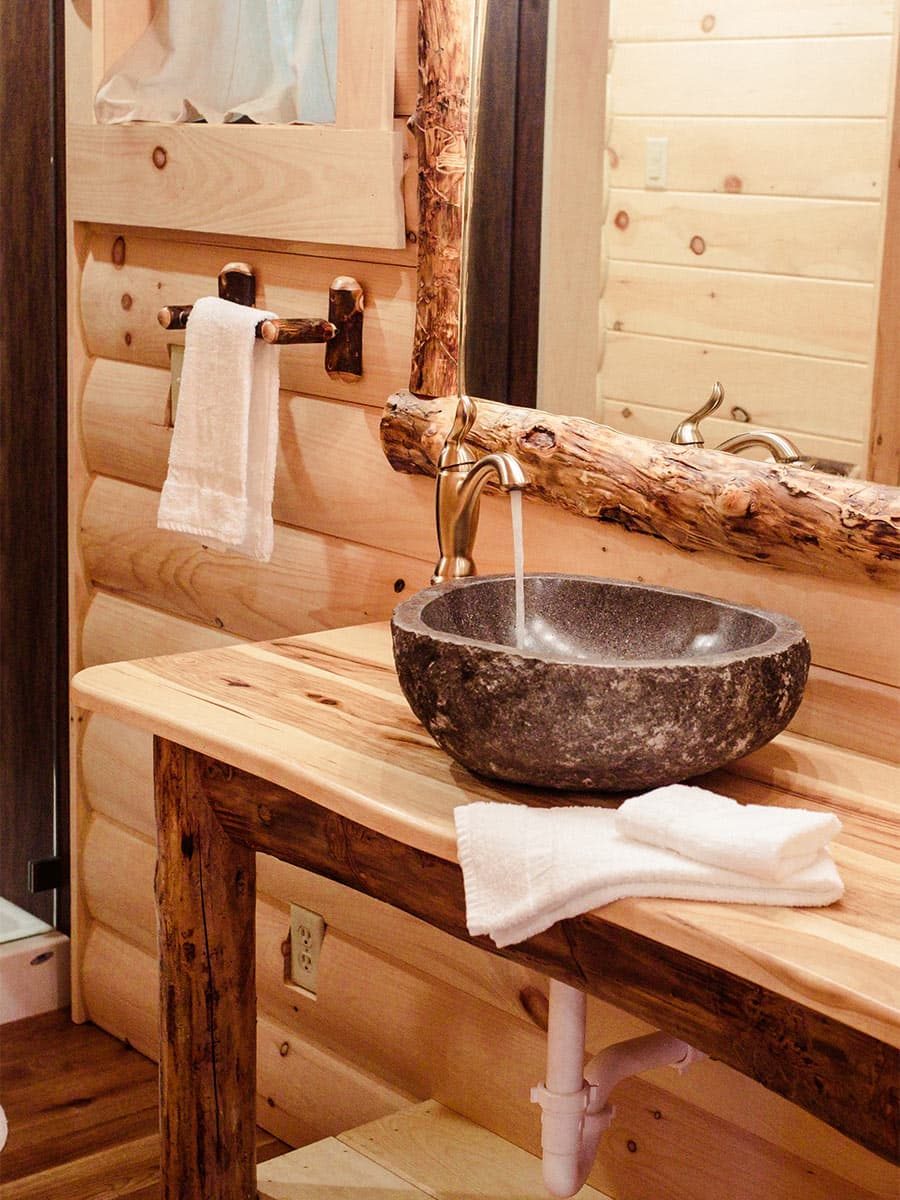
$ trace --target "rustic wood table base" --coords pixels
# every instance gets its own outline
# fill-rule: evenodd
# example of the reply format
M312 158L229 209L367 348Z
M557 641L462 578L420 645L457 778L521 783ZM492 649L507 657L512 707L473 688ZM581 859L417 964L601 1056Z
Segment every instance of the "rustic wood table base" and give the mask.
M157 894L160 915L161 1113L163 1196L168 1200L252 1200L255 1195L255 851L265 852L394 905L443 930L598 995L684 1039L811 1112L883 1157L898 1160L897 1116L900 1051L882 1041L748 980L591 914L562 923L523 944L498 952L491 942L467 935L462 877L458 865L371 830L279 786L161 738L155 738L155 780L159 835Z

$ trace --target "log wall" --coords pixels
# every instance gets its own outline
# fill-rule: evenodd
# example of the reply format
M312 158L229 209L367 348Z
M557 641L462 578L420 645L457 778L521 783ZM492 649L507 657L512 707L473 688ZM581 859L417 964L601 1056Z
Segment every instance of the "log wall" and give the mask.
M427 582L435 556L432 483L392 472L381 451L378 428L382 405L408 378L414 326L415 252L297 244L87 224L73 227L71 249L73 667L387 618L396 600ZM522 1146L536 1151L540 1127L527 1090L541 1075L548 990L540 975L487 956L363 895L261 856L258 863L259 1118L265 1127L298 1145L370 1120L415 1099L433 1097ZM223 262L244 258L258 270L263 304L302 314L337 272L353 273L366 289L365 375L356 385L328 379L315 346L282 351L281 439L275 500L276 550L267 566L210 553L188 538L155 529L155 510L169 443L167 348L154 315L161 302L186 303L207 291ZM716 1063L705 1062L684 1076L665 1070L624 1085L617 1095L618 1116L592 1181L617 1200L653 1195L666 1200L886 1200L895 1180L886 1164L764 1089ZM691 554L531 503L525 516L529 567L578 570L670 584L791 611L809 628L816 664L785 767L783 758L760 760L748 770L814 775L803 748L826 738L841 779L868 779L874 754L897 757L882 735L900 686L900 664L877 635L891 618L891 596L875 586L849 581L821 584L816 596L805 579L714 554ZM152 754L149 737L103 717L76 715L75 1012L157 1056ZM283 946L291 901L324 915L327 927L316 1001L285 984ZM507 569L512 557L507 508L502 500L486 497L478 548L482 570ZM591 1002L590 1049L645 1030L643 1024L608 1005ZM408 96L414 65L413 4L400 3L396 96ZM79 76L84 32L75 5L70 9L71 105L84 111L90 83Z
M809 455L865 466L884 177L887 158L894 4L878 0L745 5L727 0L701 8L676 0L613 0L609 155L610 195L605 231L608 278L604 296L605 350L599 372L599 420L623 431L666 441L678 421L698 407L716 377L725 383L726 403L705 425L709 445L754 425L785 431ZM668 139L668 176L663 189L646 186L646 139Z

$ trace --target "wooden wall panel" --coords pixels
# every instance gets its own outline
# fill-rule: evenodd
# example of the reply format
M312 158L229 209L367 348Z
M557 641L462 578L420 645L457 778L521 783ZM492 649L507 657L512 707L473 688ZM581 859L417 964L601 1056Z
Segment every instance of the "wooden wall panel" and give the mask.
M610 194L609 252L614 259L731 270L872 283L876 267L880 229L880 209L877 201L812 200L808 198L710 194L672 190L658 191L626 190L615 186Z
M871 284L804 279L763 274L612 260L604 302L610 329L817 356L823 358L866 362L870 350L873 292Z
M840 38L768 38L757 41L679 41L676 55L666 41L622 42L616 46L613 75L613 112L624 115L700 115L730 116L883 117L887 107L890 40L889 35Z
M175 617L167 613L135 603L115 594L95 589L83 623L82 652L85 666L217 647L232 644L243 639L218 628Z
M900 739L886 735L886 730L900 730L900 688L884 686L867 679L813 667L802 705L790 728L798 733L895 763L900 763Z
M399 121L393 129L343 129L325 125L147 124L70 126L68 139L70 211L76 220L167 227L174 225L237 237L250 232L262 237L345 243L356 237L362 245L402 248L406 232L400 183L403 167L404 128Z
M889 0L797 0L786 6L779 0L755 0L751 6L740 0L717 0L708 14L690 0L614 0L611 21L613 35L617 40L698 39L709 40L762 37L777 29L780 36L789 37L860 34L888 34L892 31L893 5Z
M82 824L85 838L93 815L99 813L149 838L155 837L153 782L153 755L152 738L145 733L98 714L92 714L87 718L80 759L82 791L89 807ZM81 875L85 885L89 882L89 872L82 870ZM82 849L79 845L79 863Z
M640 117L613 113L608 162L612 184L620 188L643 188L645 184L645 149L647 136L668 138L668 187L676 191L857 200L881 199L885 134L882 118L833 119L829 118L671 116L664 114Z
M403 592L425 586L432 566L404 555L381 552L314 533L277 525L272 561L262 564L204 549L195 538L156 529L157 492L97 476L87 498L82 516L83 551L88 578L97 585L184 617L256 640L387 618Z
M184 335L163 330L156 318L159 307L169 304L190 304L202 296L214 294L217 275L226 261L246 258L257 274L258 304L284 317L326 317L329 284L336 275L354 275L366 293L362 379L350 383L329 377L324 369L324 347L314 345L282 347L280 355L281 385L291 389L379 406L406 378L412 345L416 277L412 268L314 256L297 256L261 251L246 255L240 245L178 243L174 245L162 239L128 235L115 257L125 256L120 266L113 261L118 229L92 236L81 282L81 310L88 350L92 355L150 366L168 368L168 342L182 342Z
M678 420L701 405L716 378L726 381L726 398L719 415L731 416L733 406L739 406L754 425L837 438L843 435L861 439L868 418L870 374L864 364L701 342L608 331L602 376L603 396L631 407L643 403L676 411Z
M339 1056L324 1051L289 1028L262 1014L257 1025L258 1121L290 1144L306 1144L360 1123L361 1113L370 1113L369 1120L387 1114L418 1098L403 1092L357 1068ZM88 939L84 955L85 996L90 1019L153 1059L158 1058L157 1006L154 1000L158 988L156 958L96 922ZM309 1103L310 1094L316 1097L315 1106Z

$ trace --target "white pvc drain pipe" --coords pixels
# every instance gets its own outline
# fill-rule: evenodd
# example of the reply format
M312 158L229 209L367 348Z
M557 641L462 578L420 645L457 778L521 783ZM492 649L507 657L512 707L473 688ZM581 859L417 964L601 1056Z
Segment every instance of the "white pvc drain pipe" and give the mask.
M672 1065L681 1070L706 1056L679 1039L658 1032L609 1046L584 1065L586 1006L585 993L553 979L550 983L546 1079L532 1090L530 1098L542 1108L543 1181L549 1192L556 1197L572 1197L584 1184L594 1163L601 1136L613 1120L614 1108L607 1101L612 1090L623 1079L657 1067Z

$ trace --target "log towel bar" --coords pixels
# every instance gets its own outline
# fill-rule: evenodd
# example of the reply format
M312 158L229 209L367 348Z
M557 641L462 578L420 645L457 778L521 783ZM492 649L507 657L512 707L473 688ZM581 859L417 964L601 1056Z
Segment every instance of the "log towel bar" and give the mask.
M356 279L348 276L337 276L330 285L328 318L267 319L259 322L255 335L270 344L285 345L326 343L325 368L330 376L351 383L362 376L363 291ZM256 300L256 278L251 268L245 263L233 262L223 267L218 277L218 294L221 299L252 307ZM157 321L165 328L175 331L185 330L193 305L172 305L160 308Z

